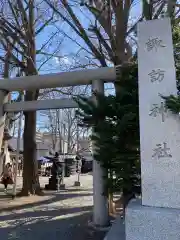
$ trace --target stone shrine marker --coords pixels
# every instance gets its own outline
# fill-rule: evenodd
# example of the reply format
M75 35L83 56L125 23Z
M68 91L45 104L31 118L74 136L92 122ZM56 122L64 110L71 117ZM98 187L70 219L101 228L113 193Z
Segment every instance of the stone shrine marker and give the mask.
M177 95L175 66L174 62L173 51L172 35L170 19L165 18L157 20L138 23L138 61L139 83L139 100L140 122L141 165L142 191L142 204L135 200L130 203L126 210L126 240L180 240L180 120L178 116L174 115L166 109L162 96Z
M170 21L169 19L164 19L140 23L138 27L138 55L139 77L139 98L140 120L140 129L142 182L142 204L151 206L164 207L180 208L180 119L167 110L161 95L168 96L171 94L176 95L177 93L175 67L174 63L172 37Z

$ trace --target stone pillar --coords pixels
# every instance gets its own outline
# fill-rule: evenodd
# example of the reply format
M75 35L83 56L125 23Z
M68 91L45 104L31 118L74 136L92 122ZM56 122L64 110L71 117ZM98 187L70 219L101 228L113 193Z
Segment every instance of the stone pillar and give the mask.
M76 160L76 167L77 175L77 179L74 183L74 186L79 187L81 186L80 177L81 172L81 168L82 164L79 163L81 163L81 159L77 159ZM79 130L78 121L77 124L77 134L76 132L77 136L76 135L77 139L76 137L77 145L77 152L76 150L77 156L76 154L77 158L78 158L79 152Z
M96 160L94 158L93 163L93 199L94 203L93 218L93 224L101 227L106 226L109 224L108 207L108 203L107 196L106 198L103 194L104 190L104 180L105 172L104 170ZM94 92L104 93L104 85L103 81L96 80L92 82L92 96ZM92 149L94 153L96 151L95 146L92 146L93 149ZM95 98L94 96L94 100L96 100Z
M3 156L1 150L3 142L4 131L5 123L5 119L4 106L3 108L4 103L7 103L8 101L8 93L6 91L0 90L0 152L1 152L0 156ZM0 174L2 173L3 169L3 157L0 157Z
M126 229L126 240L180 240L180 219L179 215L180 209L180 162L179 158L180 146L180 123L179 116L174 115L166 109L162 96L177 95L175 66L174 62L172 36L170 19L166 18L138 23L138 60L139 82L139 99L140 121L141 164L142 190L142 203L134 200L129 204L126 210L126 217L125 221Z

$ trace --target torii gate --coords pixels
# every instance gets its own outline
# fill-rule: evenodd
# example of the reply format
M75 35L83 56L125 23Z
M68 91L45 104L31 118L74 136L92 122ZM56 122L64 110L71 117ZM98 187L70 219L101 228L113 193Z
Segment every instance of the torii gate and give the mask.
M6 112L29 111L33 111L49 109L55 109L74 108L78 107L76 103L71 99L63 99L28 101L23 102L11 103L7 103L8 92L22 90L27 90L40 89L62 87L74 86L92 84L92 91L96 91L104 94L104 82L111 82L115 81L116 77L116 67L106 67L102 68L87 70L69 72L52 74L42 75L35 75L31 76L19 77L11 79L4 79L0 80L0 144L0 148L1 148L4 129L5 115ZM108 203L106 197L102 196L103 190L103 170L100 165L97 161L93 161L93 199L94 203L93 218L93 224L101 226L106 226L108 219Z

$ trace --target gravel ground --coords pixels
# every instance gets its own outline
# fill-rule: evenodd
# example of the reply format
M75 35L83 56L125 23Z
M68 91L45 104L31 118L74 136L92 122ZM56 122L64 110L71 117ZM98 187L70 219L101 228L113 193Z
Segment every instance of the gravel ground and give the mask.
M22 204L14 209L10 209L5 211L1 209L0 214L0 239L3 240L13 239L26 240L54 240L58 239L69 240L89 240L87 239L101 240L104 238L105 232L93 230L88 224L89 220L91 219L93 202L92 201L92 175L85 175L80 177L83 186L78 188L73 186L75 180L76 180L75 176L65 179L66 189L65 191L45 193L51 195L51 198L43 201L43 196L41 203L33 203L23 206L24 202L21 198L17 200L22 202ZM46 178L41 178L41 184L45 185L48 179ZM19 188L21 185L21 178L19 178L18 182Z

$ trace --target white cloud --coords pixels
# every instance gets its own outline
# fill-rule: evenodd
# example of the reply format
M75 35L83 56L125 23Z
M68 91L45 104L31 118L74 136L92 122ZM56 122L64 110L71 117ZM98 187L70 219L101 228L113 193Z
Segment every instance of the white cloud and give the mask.
M70 59L67 57L65 57L61 59L65 64L70 64Z
M54 57L55 63L58 64L67 64L65 65L71 64L71 60L67 57L66 56L64 57Z
M59 58L58 57L54 57L55 63L58 64L59 64Z

